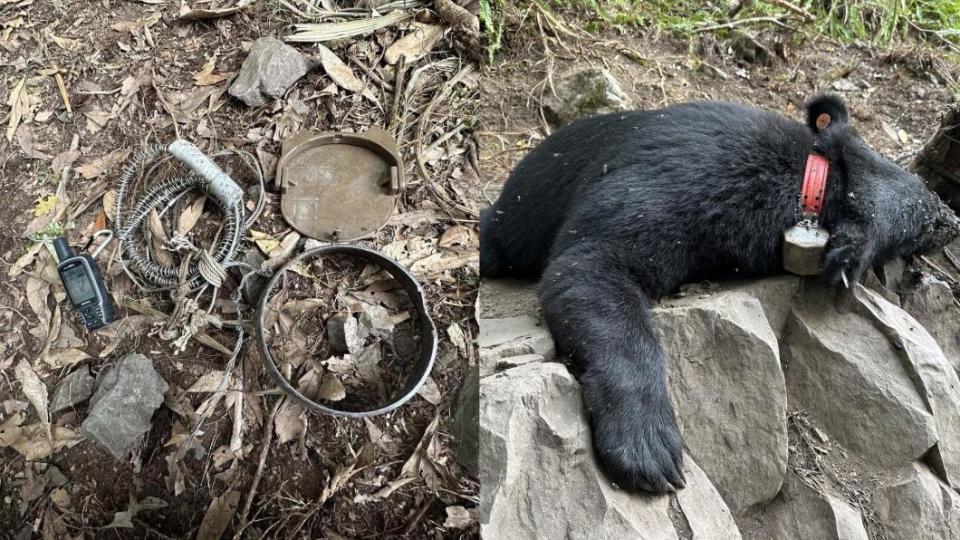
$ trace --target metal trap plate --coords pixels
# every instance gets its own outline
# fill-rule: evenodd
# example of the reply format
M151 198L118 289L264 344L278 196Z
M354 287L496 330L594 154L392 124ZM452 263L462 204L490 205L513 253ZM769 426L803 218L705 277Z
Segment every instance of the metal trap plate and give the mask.
M372 128L363 134L341 133L299 134L284 141L276 175L281 192L281 212L291 226L306 236L329 242L346 242L371 236L384 226L394 209L396 196L404 186L403 169L395 143L384 129Z

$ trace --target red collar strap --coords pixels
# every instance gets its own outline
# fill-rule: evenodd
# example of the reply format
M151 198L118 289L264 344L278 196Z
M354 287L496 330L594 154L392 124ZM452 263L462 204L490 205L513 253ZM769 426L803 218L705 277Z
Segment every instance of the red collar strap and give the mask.
M808 155L803 181L800 200L800 209L804 218L817 218L822 210L827 184L827 178L829 170L829 162L824 156L812 153Z

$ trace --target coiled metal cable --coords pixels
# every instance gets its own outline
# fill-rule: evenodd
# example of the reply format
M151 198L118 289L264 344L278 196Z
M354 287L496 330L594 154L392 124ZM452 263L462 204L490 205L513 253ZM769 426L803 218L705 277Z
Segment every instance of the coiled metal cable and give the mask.
M249 219L245 215L243 197L233 197L229 201L224 194L223 184L192 171L185 175L175 176L152 186L138 200L127 214L123 207L131 181L143 171L146 178L164 161L171 158L170 153L175 145L185 146L199 153L191 144L179 141L170 146L152 145L135 153L125 166L116 189L115 225L122 252L121 261L132 268L145 283L138 283L141 287L156 289L172 289L186 284L191 291L200 288L212 272L202 269L203 264L213 264L221 268L229 267L239 247L243 233L259 216L265 203L263 174L255 158L248 153L236 151L223 151L212 156L217 158L235 153L259 180L259 195L257 204ZM219 231L210 250L191 260L185 274L178 267L163 265L151 259L136 234L153 210L161 210L192 190L202 191L215 201L224 217ZM223 172L213 166L235 189L240 190ZM152 164L148 171L143 170Z

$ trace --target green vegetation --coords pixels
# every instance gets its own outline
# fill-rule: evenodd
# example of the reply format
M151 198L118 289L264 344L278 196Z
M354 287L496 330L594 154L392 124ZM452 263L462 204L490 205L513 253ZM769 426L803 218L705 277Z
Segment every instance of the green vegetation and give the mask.
M815 32L843 42L864 41L880 46L910 39L931 40L960 45L960 0L789 0L791 4L813 17L812 21L778 1L764 0L742 0L740 7L734 11L735 2L728 0L701 2L690 0L532 0L543 8L570 14L577 14L586 19L583 29L593 32L608 28L653 27L658 30L688 36L704 28L732 23L746 19L761 18L752 25L770 25L773 18L802 32ZM499 48L503 32L503 13L506 0L481 0L481 17L488 31L488 49L491 55ZM751 24L742 24L747 29Z

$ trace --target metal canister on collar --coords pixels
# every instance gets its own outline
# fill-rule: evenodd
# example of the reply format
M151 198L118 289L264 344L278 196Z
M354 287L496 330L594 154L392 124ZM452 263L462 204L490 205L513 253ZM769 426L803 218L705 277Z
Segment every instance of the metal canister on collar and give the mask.
M799 203L799 212L802 216L799 222L784 232L783 257L784 270L799 275L815 275L819 273L830 234L818 223L825 196L829 163L826 158L818 154L810 154L807 160Z

